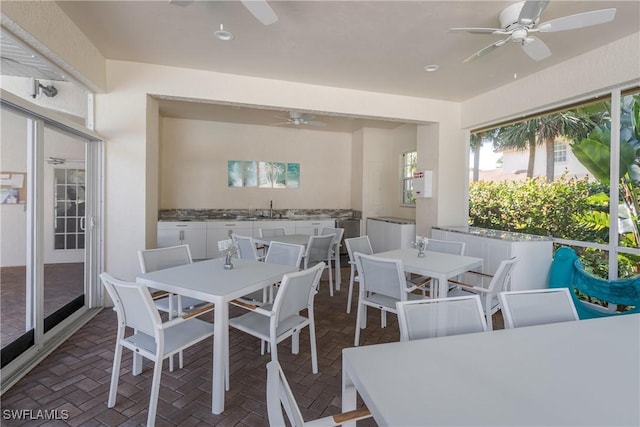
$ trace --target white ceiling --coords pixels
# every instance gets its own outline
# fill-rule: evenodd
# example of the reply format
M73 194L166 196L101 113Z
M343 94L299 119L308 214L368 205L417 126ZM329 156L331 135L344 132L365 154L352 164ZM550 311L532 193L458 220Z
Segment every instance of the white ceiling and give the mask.
M239 1L205 1L181 2L182 6L162 1L56 1L106 58L190 68L339 87L460 102L578 55L640 31L640 1L568 1L552 0L542 15L541 21L587 11L615 7L618 11L613 22L587 28L561 32L536 34L553 51L550 57L539 62L531 60L516 43L510 43L470 63L462 63L466 57L503 37L449 32L450 27L499 27L498 15L503 8L513 2L501 1L268 1L278 17L277 23L264 27ZM173 103L166 100L162 104L166 115L208 117L212 109L220 106L205 105L201 108L186 102ZM219 41L213 34L221 24L236 37L228 42ZM433 73L424 72L424 66L438 64L441 70ZM274 119L274 111L263 112L265 121ZM332 121L324 117L315 120Z

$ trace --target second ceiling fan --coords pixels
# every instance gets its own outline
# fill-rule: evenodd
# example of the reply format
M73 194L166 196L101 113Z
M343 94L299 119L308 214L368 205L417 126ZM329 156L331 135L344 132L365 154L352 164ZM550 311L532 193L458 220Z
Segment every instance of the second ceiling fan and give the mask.
M506 37L478 51L463 61L469 62L487 54L503 46L510 41L519 43L526 54L535 61L540 61L550 56L552 50L540 39L532 36L531 33L557 32L587 27L612 21L615 17L616 9L612 8L585 12L555 19L538 24L541 15L548 5L550 0L530 0L519 2L506 7L500 12L499 17L501 28L451 28L450 31L457 32L466 32L474 34L488 34L506 36Z

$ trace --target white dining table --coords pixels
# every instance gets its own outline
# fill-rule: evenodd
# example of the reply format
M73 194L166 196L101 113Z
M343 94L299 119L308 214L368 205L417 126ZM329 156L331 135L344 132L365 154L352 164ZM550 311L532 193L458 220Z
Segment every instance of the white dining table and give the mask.
M360 395L379 426L407 427L422 426L580 426L640 426L640 314L621 316L559 323L488 332L357 347L343 350L342 408L345 412L356 408L356 394Z
M252 292L280 282L284 274L297 271L297 267L239 259L233 259L233 269L228 270L224 269L224 258L218 258L160 270L139 275L135 281L153 288L214 303L213 375L212 386L212 412L217 415L224 411L225 384L228 337L228 302Z
M284 234L286 235L253 238L257 244L266 245L268 246L271 242L276 242L301 245L306 248L307 245L311 236L306 234ZM336 290L340 290L341 280L340 255L339 247L333 249L334 251L335 277L336 277L335 284Z
M377 257L397 259L401 260L406 272L430 277L436 280L438 284L436 297L446 297L449 289L448 280L466 272L478 268L482 268L484 260L480 258L440 252L426 251L424 257L418 257L418 249L410 248L403 248L394 250L376 253L373 255Z

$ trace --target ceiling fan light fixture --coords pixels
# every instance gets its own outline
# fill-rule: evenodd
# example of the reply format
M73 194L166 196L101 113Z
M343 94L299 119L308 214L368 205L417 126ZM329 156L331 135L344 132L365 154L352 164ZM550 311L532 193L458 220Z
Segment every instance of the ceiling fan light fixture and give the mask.
M224 41L230 41L234 39L234 37L232 33L226 30L224 30L223 24L220 24L220 29L214 32L214 34L219 40Z
M427 72L434 72L438 70L439 70L440 66L435 64L431 64L424 67L424 70Z

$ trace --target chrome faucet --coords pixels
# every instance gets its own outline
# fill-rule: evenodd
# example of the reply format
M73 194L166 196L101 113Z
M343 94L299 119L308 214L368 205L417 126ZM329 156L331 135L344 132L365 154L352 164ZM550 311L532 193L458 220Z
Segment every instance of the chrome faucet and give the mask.
M271 199L270 203L269 216L269 218L273 218L273 202Z

